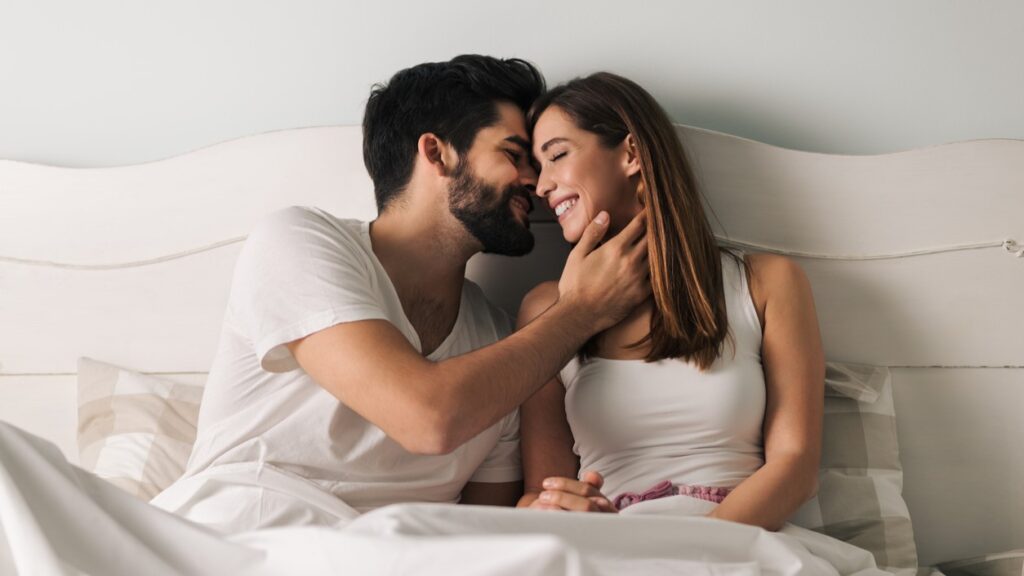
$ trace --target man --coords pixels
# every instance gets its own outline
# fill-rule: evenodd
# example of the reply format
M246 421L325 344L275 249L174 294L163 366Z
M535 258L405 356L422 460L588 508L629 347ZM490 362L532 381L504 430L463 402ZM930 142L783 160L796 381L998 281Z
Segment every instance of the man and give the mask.
M270 215L251 233L237 264L219 347L204 395L197 437L186 475L152 502L179 515L231 532L280 525L345 523L358 513L396 502L453 502L514 505L520 493L517 406L550 379L588 338L619 320L648 294L642 220L595 250L607 227L607 215L597 217L571 255L559 285L559 301L532 323L509 337L510 322L464 275L468 259L479 251L522 256L534 246L527 219L537 175L530 159L524 112L545 87L540 73L526 61L462 55L448 62L424 64L402 71L371 93L364 120L364 159L374 184L379 217L371 223L340 219L317 209L293 207Z

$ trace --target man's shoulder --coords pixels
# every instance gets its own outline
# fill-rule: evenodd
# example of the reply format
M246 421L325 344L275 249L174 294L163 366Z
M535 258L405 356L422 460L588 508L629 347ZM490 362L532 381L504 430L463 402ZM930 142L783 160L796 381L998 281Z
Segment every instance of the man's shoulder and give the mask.
M340 218L321 208L310 206L300 206L296 205L278 209L268 213L261 217L254 228L254 232L268 230L309 229L313 230L320 229L350 235L358 235L366 222L358 220Z
M343 278L349 283L372 278L372 260L368 240L361 237L365 223L355 220L343 220L317 208L294 206L270 212L263 216L251 230L237 258L232 285L232 299L254 297L265 286L304 286L308 289L317 282L335 282ZM269 288L258 298L264 302L278 291Z
M340 218L320 208L308 206L290 206L267 213L258 220L248 236L247 243L262 251L269 249L274 253L291 248L299 248L304 251L311 245L326 245L333 251L349 252L363 250L365 243L360 240L367 223L359 220Z

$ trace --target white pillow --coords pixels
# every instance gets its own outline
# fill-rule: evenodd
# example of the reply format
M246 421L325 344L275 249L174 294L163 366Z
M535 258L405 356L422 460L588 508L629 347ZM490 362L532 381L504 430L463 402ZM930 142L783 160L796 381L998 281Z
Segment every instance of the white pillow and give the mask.
M87 358L80 358L78 362L78 441L81 466L141 499L149 500L183 474L195 437L202 387L177 383Z
M900 461L890 372L888 368L850 363L828 362L826 367L822 454L818 494L799 509L790 522L871 551L879 568L899 574L915 574L917 570L917 555L910 515L902 494L903 475Z
M967 559L941 563L936 567L947 576L1021 576L1024 572L1024 548L1012 551L994 554L990 554Z

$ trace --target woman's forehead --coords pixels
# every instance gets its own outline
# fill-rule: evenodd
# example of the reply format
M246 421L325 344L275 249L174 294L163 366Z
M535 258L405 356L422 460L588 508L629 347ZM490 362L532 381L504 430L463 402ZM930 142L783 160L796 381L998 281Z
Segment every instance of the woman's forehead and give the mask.
M552 130L564 130L568 128L575 128L575 124L569 116L560 108L556 106L550 106L539 117L534 127L534 133L545 132Z
M562 143L577 143L584 131L578 128L573 120L559 108L552 106L543 112L534 126L533 136L533 147L535 154L542 154L552 146Z

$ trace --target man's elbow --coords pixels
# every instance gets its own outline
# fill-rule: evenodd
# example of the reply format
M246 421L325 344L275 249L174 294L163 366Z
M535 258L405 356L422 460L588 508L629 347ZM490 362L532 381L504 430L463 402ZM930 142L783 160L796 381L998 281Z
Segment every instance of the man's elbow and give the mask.
M454 412L442 406L436 404L418 408L414 417L409 419L409 424L400 432L392 437L402 448L411 453L419 455L444 455L455 451L466 440L460 432L458 423Z
M393 395L379 414L380 419L375 421L389 437L410 453L420 455L443 455L451 453L474 436L471 419L466 417L473 412L467 408L464 397L459 392L465 388L448 373L438 369L438 364L429 364L429 369L403 377L403 384L391 384L388 389L402 389L401 393ZM416 385L407 385L412 380Z

